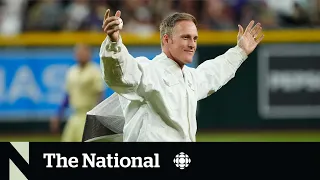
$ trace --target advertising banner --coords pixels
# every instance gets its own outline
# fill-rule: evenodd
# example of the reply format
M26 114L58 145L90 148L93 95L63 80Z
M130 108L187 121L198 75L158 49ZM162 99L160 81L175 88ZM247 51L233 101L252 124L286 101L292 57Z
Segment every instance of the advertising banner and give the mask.
M320 118L320 44L292 44L288 45L284 44L278 44L276 45L266 45L260 47L258 55L258 90L259 112L261 116L268 119L275 118Z
M11 121L38 120L42 120L52 116L56 111L63 98L65 92L64 89L65 75L68 68L72 65L76 63L73 52L73 47L53 47L39 48L34 47L30 48L2 48L0 51L0 121ZM144 56L151 59L161 52L160 46L145 46L133 47L128 47L129 52L135 57L140 56ZM93 50L93 59L99 66L99 47L95 47ZM107 97L113 93L113 91L106 87L105 97Z

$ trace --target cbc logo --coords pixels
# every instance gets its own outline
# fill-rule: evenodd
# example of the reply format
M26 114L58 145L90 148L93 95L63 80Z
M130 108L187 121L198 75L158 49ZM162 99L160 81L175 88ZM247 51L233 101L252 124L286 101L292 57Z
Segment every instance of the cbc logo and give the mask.
M173 160L174 164L179 168L182 169L186 169L184 168L188 167L191 162L191 160L188 155L183 152L179 152L181 153L177 154Z

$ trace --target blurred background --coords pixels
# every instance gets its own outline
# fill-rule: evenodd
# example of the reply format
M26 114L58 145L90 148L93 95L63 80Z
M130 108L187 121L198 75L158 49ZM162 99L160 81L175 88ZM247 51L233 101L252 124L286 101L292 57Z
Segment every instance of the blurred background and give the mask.
M198 21L199 35L198 48L194 61L190 66L195 67L205 60L216 57L235 45L238 25L246 26L251 19L261 23L264 29L265 38L263 42L250 56L237 72L236 77L220 90L206 99L199 102L198 113L198 141L320 141L320 0L129 0L0 0L0 141L60 141L60 134L51 133L49 127L49 119L55 115L65 93L64 83L67 69L76 63L74 51L75 44L82 43L90 45L93 51L92 61L99 63L98 51L105 36L101 29L103 17L106 9L110 8L112 14L121 9L124 26L122 33L123 40L133 56L145 56L151 59L160 52L159 24L163 18L173 12L187 12L195 16ZM114 92L106 87L105 98ZM66 113L62 127L68 118Z

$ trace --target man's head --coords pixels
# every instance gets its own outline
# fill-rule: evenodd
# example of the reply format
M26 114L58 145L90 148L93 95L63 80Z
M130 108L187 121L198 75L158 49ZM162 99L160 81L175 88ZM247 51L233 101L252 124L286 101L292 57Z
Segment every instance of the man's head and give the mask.
M76 45L74 49L75 55L75 57L77 61L80 65L84 65L91 60L91 50L89 46L88 45L79 43L79 44Z
M194 16L186 13L174 13L164 19L160 25L160 31L162 51L170 58L177 62L181 67L186 64L191 63L195 52L196 51L198 34L197 27L197 22Z

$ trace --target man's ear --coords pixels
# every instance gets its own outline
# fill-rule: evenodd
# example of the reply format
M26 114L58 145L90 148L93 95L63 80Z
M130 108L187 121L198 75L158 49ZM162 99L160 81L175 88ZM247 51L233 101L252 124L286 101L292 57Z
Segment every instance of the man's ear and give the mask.
M163 44L167 44L169 41L169 36L166 34L165 33L162 39L163 39Z

